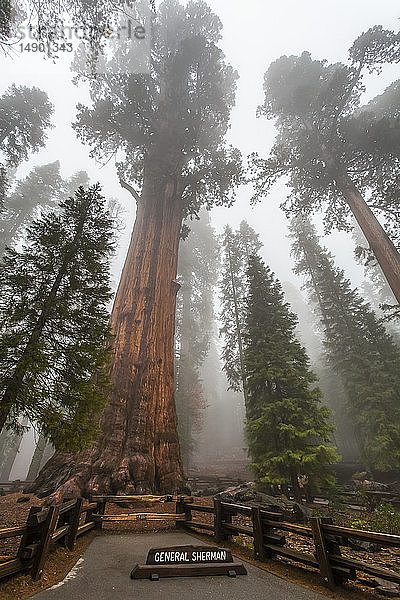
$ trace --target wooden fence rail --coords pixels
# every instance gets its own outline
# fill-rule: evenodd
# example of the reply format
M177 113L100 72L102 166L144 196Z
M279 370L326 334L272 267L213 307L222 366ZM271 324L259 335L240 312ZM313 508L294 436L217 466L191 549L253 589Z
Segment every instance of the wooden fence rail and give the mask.
M354 548L354 543L358 540L369 542L377 547L395 547L400 549L400 536L335 526L329 518L310 518L310 527L284 521L282 514L269 512L258 507L251 507L226 503L216 498L213 507L206 507L188 503L185 508L186 520L182 525L188 529L212 531L217 543L231 538L231 536L243 534L253 538L255 559L262 560L279 556L287 558L298 563L318 569L324 583L329 587L338 585L349 579L356 579L358 571L400 584L400 573L352 558L341 556L341 548L346 547ZM284 532L292 533L314 541L309 552L303 552L288 546ZM214 520L213 525L194 520L192 514L197 512L213 514ZM247 518L248 525L233 523L232 516L242 515ZM362 548L364 552L370 550Z

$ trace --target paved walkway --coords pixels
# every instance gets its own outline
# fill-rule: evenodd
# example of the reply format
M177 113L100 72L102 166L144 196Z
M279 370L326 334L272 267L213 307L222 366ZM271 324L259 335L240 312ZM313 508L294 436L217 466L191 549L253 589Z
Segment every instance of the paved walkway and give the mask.
M130 580L130 572L136 563L145 564L148 550L152 547L165 547L177 545L199 545L203 542L185 533L173 532L160 534L122 535L96 537L81 559L63 581L49 589L34 596L35 600L125 600L131 598L142 600L318 600L326 600L326 597L279 578L245 562L248 575L234 578L225 577L167 578L154 582L147 580Z

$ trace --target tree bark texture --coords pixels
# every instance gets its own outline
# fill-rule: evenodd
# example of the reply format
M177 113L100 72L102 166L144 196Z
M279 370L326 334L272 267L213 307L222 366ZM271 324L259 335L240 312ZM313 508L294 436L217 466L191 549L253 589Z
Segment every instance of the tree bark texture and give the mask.
M56 501L63 496L152 492L172 492L182 490L183 480L174 397L174 344L176 295L180 285L176 283L178 251L182 220L181 193L173 176L163 179L163 183L155 184L156 177L148 176L146 180L138 207L131 241L112 312L111 321L114 337L114 351L111 370L112 388L109 404L101 419L102 434L97 444L90 450L75 456L57 452L45 466L38 478L27 490L44 496L51 494Z

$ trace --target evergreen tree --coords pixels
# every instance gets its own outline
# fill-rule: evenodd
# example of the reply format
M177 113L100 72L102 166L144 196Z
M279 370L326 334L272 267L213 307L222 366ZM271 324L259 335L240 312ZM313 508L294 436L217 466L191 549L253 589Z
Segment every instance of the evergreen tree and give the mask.
M35 167L25 179L16 182L14 191L5 200L5 209L0 216L0 254L4 251L5 247L15 244L22 235L25 229L36 215L39 209L56 207L59 202L74 194L75 190L82 185L88 187L89 180L86 172L82 171L77 173L67 180L63 180L60 174L60 165L59 160L46 165Z
M306 285L319 314L324 335L327 357L331 366L342 380L347 395L348 413L355 425L358 442L367 466L386 470L399 468L400 451L400 350L373 311L345 277L343 271L335 267L332 255L320 245L315 229L306 218L299 217L292 221L293 253L296 260L296 272L305 276Z
M243 391L245 402L247 393L245 383L245 373L243 351L243 329L245 317L245 307L244 303L247 285L246 274L249 256L260 249L261 244L255 231L248 225L246 221L242 221L238 231L234 232L230 226L226 226L222 239L223 264L221 282L221 307L220 318L222 325L220 332L224 340L222 354L223 368L226 373L231 389L235 391Z
M113 234L113 222L105 206L105 201L97 184L86 191L81 186L73 197L61 202L59 210L42 215L28 229L25 243L21 251L7 249L0 266L0 427L17 428L17 418L23 416L38 424L41 431L56 447L77 449L89 444L97 430L97 414L104 404L108 386L108 379L105 370L110 339L108 305L112 294L109 285L109 260L114 247Z
M105 76L90 79L91 104L79 107L76 128L79 138L91 146L93 154L104 158L116 153L122 159L118 171L124 187L130 190L138 205L131 241L111 315L112 330L115 334L112 370L112 389L102 423L102 435L95 450L74 456L56 455L38 480L35 491L57 489L56 498L73 489L77 492L95 489L104 493L165 492L182 487L183 481L174 393L174 347L178 253L183 219L198 213L201 206L231 204L235 188L243 179L240 153L226 143L231 108L234 102L236 74L226 62L218 44L220 37L221 23L204 1L191 1L184 5L175 0L164 0L159 8L153 22L151 73L143 75L127 73L121 69L127 47L119 43L107 64L109 69ZM59 477L60 468L65 476Z
M7 173L10 168L15 167L28 158L29 152L37 152L45 143L45 131L50 125L50 118L54 109L49 101L46 93L35 87L29 88L23 86L19 87L12 85L0 98L0 213L2 209L7 187Z
M360 463L360 451L357 444L353 423L349 420L346 408L346 393L340 378L327 363L323 343L324 336L319 325L319 319L313 310L312 305L306 304L301 293L291 283L285 282L283 286L285 297L289 303L292 311L297 315L299 321L296 331L296 336L305 348L310 359L311 367L318 379L318 384L323 394L323 403L331 409L336 429L333 440L342 458L343 462Z
M291 483L295 496L299 497L299 475L307 476L311 487L333 483L333 479L326 469L327 465L335 463L338 459L335 449L329 444L334 428L329 422L330 410L321 405L321 391L315 386L316 376L310 371L308 355L295 336L297 319L285 302L281 286L270 270L256 254L249 258L248 277L248 295L246 301L246 328L244 338L245 348L244 353L248 396L247 411L247 432L250 454L253 461L253 468L259 480L273 484Z
M218 244L210 222L209 212L202 209L199 220L190 221L190 232L188 238L180 244L178 266L178 278L182 286L177 298L176 330L175 387L179 438L184 465L189 465L191 455L195 447L194 436L201 430L203 413L205 406L200 370L208 353L215 316L213 299L218 273Z

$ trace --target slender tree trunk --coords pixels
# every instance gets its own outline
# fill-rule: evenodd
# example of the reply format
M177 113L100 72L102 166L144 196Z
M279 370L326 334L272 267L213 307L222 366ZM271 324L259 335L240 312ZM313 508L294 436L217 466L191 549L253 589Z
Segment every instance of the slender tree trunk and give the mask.
M290 475L292 490L293 495L296 502L301 503L302 499L302 495L299 484L298 477L297 473L293 470L292 470Z
M47 441L44 435L41 434L36 445L35 451L34 451L28 472L26 479L28 481L34 481L37 476L40 469L40 465L47 445Z
M191 406L189 394L190 394L190 376L189 371L191 363L190 330L191 290L191 285L190 281L191 273L187 273L186 281L183 285L182 292L182 317L179 364L179 369L177 382L180 392L181 405L180 410L180 428L185 446L181 442L181 446L183 465L187 474L190 465L191 453Z
M0 475L0 481L8 481L10 476L11 471L20 447L23 438L23 434L18 433L13 435L2 469Z
M102 435L97 444L90 450L75 456L57 452L42 470L36 482L26 489L44 495L58 491L53 496L55 500L64 495L87 495L91 493L173 492L182 489L183 477L177 429L177 422L174 398L174 370L173 366L176 296L179 286L176 281L178 251L182 219L181 195L172 176L162 183L154 185L158 178L148 173L138 207L134 229L111 317L112 329L115 336L111 375L113 386L109 403L101 419Z
M228 255L230 274L231 278L232 294L234 307L235 317L235 321L237 336L239 355L240 368L245 405L246 411L248 407L248 396L246 376L244 361L244 356L243 347L241 326L240 322L238 302L237 294L231 257L230 247L228 242Z
M398 302L400 305L400 255L392 242L356 187L347 175L338 175L336 178L337 185L350 208L366 238Z

